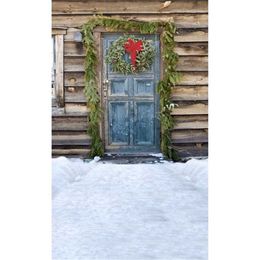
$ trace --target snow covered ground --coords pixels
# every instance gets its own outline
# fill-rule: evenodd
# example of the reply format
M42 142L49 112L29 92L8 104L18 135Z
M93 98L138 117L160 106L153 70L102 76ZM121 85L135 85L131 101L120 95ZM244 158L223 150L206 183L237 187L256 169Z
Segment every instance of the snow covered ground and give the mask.
M131 260L155 259L166 260L207 260L207 173L208 161L192 159L186 163L175 163L167 162L151 164L117 164L98 162L98 158L90 162L84 162L80 159L68 160L64 156L53 160L53 260Z

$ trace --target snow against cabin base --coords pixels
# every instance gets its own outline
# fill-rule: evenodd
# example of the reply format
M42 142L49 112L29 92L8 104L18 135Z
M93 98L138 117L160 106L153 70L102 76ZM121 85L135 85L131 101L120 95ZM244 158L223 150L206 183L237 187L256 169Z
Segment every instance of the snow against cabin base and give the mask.
M186 163L173 163L167 162L152 164L141 164L121 165L92 161L86 164L80 160L73 161L62 157L53 160L53 260L90 260L94 259L105 260L141 260L145 259L198 260L207 260L207 160L191 160Z

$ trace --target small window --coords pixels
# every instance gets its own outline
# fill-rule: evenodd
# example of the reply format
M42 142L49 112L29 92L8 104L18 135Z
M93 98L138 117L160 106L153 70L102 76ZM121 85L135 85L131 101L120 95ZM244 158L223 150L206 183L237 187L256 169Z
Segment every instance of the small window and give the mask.
M64 105L64 86L63 77L64 79L63 72L64 74L63 67L63 47L64 43L63 34L53 34L51 40L51 54L52 58L51 79L51 84L52 102L52 106L57 107L63 107Z

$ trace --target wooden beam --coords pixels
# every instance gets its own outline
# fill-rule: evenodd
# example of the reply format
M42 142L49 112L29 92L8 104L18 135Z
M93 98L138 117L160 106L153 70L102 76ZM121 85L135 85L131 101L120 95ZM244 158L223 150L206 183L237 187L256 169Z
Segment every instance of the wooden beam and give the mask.
M192 86L192 85L196 86L201 85L207 85L208 83L208 73L206 72L201 71L199 72L192 72L186 71L188 72L181 72L180 74L181 78L179 83L177 84L180 85L188 85ZM84 85L84 72L65 72L65 86L78 87L76 86L83 87Z
M105 15L108 14L156 14L165 13L169 14L174 13L208 13L208 1L192 0L193 1L185 0L187 1L179 0L175 0L166 8L162 8L163 3L159 1L155 2L151 1L147 2L141 1L135 1L134 5L132 1L108 1L104 2L96 1L90 1L86 2L80 1L74 1L72 5L69 1L52 1L52 13L56 15L69 14L96 14L101 13Z
M172 133L171 138L172 136L172 141L174 144L178 144L183 143L181 144L192 143L207 143L208 141L208 133L202 129L197 129L195 130L173 130Z
M179 106L174 108L172 114L173 115L207 115L208 113L208 105L202 103L199 103L195 104L186 104L188 105L183 104Z
M208 57L206 56L199 57L193 56L189 56L183 57L181 56L178 63L177 68L178 71L208 71ZM64 71L69 72L84 72L84 68L85 58L83 57L71 56L73 57L65 57L64 62ZM97 71L101 71L100 67Z
M206 72L181 72L180 75L180 83L179 81L178 85L207 85L208 83L208 73Z
M174 21L177 28L208 28L208 14L177 14L169 15L165 14L155 15L136 15L126 15L120 16L116 15L112 17L126 20L149 21L147 22L155 21L153 22L160 21L169 21L170 19ZM52 22L53 26L74 27L80 27L88 21L94 17L91 15L52 15Z
M172 147L177 151L178 155L182 158L199 157L209 156L208 155L208 144L206 143L204 143L199 147L195 144L181 145L183 144L173 144Z
M90 137L87 135L53 135L52 138L52 146L80 146L78 145L86 146L90 145Z
M208 100L208 87L206 86L194 86L196 87L182 86L184 87L178 86L180 87L176 87L172 88L172 90L171 99L174 101L189 101L204 100Z
M188 42L186 43L177 43L175 49L174 49L177 54L181 56L190 56L190 55L194 56L201 55L205 56L208 55L208 43L203 42L199 43L197 43L193 42L193 43Z
M74 149L70 148L72 149L52 149L52 155L55 156L63 156L61 155L68 156L84 156L82 157L87 158L87 156L90 151L90 149Z
M87 128L87 118L85 117L53 117L52 120L52 130L55 131L85 131Z
M178 42L207 42L208 40L208 29L206 28L191 28L193 29L187 28L180 28L176 30L175 41ZM81 31L79 30L81 29L77 28L72 27L67 29L67 33L64 37L65 42L66 41L70 41L74 42L74 33Z
M56 59L56 71L55 90L55 97L57 102L60 107L63 107L64 105L64 80L63 76L64 70L63 62L64 52L64 43L63 36L62 34L60 35L56 35L55 38Z
M207 129L208 127L208 116L206 115L189 115L183 116L175 115L174 120L175 123L174 130L178 130L193 129Z

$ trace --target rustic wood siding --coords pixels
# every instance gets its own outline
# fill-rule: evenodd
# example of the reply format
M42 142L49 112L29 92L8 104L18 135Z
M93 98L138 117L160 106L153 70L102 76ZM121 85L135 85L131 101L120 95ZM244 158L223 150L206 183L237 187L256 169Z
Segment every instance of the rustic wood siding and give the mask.
M83 92L84 82L84 61L85 51L82 43L74 42L73 35L83 24L95 14L102 13L114 17L119 17L127 19L135 19L143 21L165 20L173 19L177 27L176 40L177 44L175 49L180 57L178 69L181 73L181 81L172 91L172 99L177 105L172 113L175 117L176 125L172 135L172 144L182 157L193 156L206 156L208 153L208 2L201 0L176 0L168 7L164 9L160 9L164 1L63 1L53 0L52 5L52 22L53 28L64 28L68 30L64 37L64 84L65 106L63 110L53 112L53 123L52 127L53 135L53 155L80 156L85 156L89 150L90 138L86 135L87 121L87 111L85 99Z

